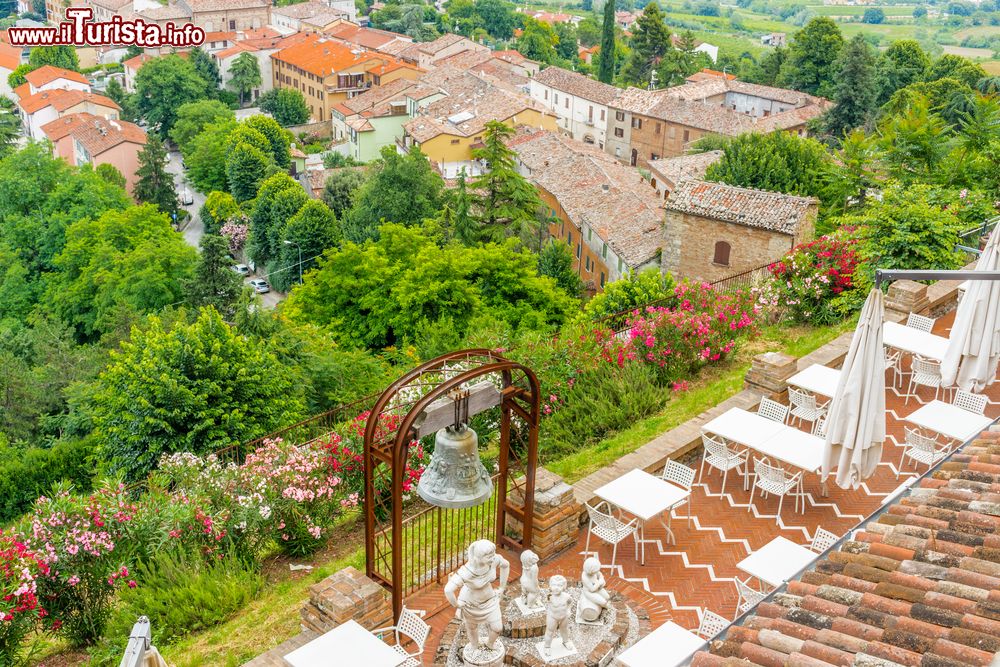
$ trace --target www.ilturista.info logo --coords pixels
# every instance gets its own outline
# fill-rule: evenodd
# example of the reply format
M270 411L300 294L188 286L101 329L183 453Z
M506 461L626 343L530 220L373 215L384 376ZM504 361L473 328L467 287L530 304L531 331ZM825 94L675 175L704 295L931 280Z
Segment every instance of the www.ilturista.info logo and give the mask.
M66 20L53 27L8 27L8 38L11 46L43 46L66 45L86 46L131 45L142 47L189 47L204 44L205 30L190 23L175 25L172 21L164 24L150 23L139 18L129 21L117 16L106 22L92 22L93 9L85 7L70 7L65 10Z

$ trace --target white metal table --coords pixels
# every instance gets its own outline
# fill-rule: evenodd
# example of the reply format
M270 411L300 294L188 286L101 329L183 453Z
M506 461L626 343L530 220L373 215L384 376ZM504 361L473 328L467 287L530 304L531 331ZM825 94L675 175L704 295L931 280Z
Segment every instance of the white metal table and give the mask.
M779 536L751 554L737 564L737 568L746 573L771 586L776 587L787 581L815 560L818 554L783 537Z
M617 656L617 662L625 667L678 667L687 663L693 654L707 646L707 642L697 635L681 627L672 621L668 621L634 644Z
M732 408L702 426L703 430L744 446L755 449L759 445L783 431L787 426L778 422L739 408Z
M293 667L330 667L334 665L341 667L398 667L407 659L355 621L350 620L283 657Z
M818 364L814 364L788 378L787 383L805 391L827 397L833 397L841 376L841 371Z
M762 443L752 448L757 452L801 470L812 473L818 473L822 465L824 439L792 427L785 426L783 430Z
M963 443L977 435L991 424L992 420L987 417L938 400L934 400L918 409L906 417L905 421L938 433Z
M674 536L668 524L662 520L663 513L689 497L690 491L665 481L640 469L634 469L597 489L595 495L623 511L639 519L638 527L641 563L644 564L644 543L655 543L655 540L646 540L644 536L644 525L646 521L658 517L666 532L668 542L674 541Z
M883 326L883 345L901 350L905 352L938 361L942 361L948 346L948 338L929 333L894 322L886 322Z

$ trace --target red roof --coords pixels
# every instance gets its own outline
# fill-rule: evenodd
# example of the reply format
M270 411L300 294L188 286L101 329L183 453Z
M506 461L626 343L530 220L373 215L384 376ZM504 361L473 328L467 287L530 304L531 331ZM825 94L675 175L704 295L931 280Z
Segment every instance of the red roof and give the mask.
M80 103L89 101L97 105L116 110L120 110L119 106L109 98L98 94L76 90L54 89L56 90L46 90L20 99L19 104L26 113L31 114L51 105L58 111L64 111Z
M122 143L133 143L139 145L146 145L146 133L136 125L127 121L103 119L88 112L70 114L42 126L42 130L53 142L71 135L85 147L91 156L97 156Z
M143 53L126 60L123 63L123 67L137 71L140 67L154 57Z
M30 72L25 75L26 80L35 88L39 88L60 78L87 85L90 85L85 76L77 72L49 65L45 65Z
M13 47L3 42L0 42L0 67L11 71L15 69L20 65L22 49L19 47Z

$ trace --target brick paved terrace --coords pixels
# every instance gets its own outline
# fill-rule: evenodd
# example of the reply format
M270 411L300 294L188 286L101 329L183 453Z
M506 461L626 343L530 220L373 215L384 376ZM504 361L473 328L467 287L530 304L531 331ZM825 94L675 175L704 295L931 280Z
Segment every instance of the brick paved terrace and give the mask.
M822 496L818 475L804 475L805 512L796 513L792 497L787 497L779 520L777 516L778 499L773 495L762 499L758 491L751 506L740 476L732 472L723 493L721 473L707 469L703 481L696 481L691 498L691 522L688 526L685 507L675 511L672 527L677 542L668 544L663 528L655 520L646 523L646 538L658 541L646 546L646 565L640 564L631 539L620 543L614 571L606 570L609 587L620 591L648 612L652 628L670 619L684 628L697 629L704 609L731 619L736 616L737 595L735 577L748 578L737 567L737 563L778 536L808 546L819 526L843 537L884 505L886 500L905 480L916 477L911 461L902 472L898 470L904 438L904 418L933 398L933 390L922 389L907 401L902 390L893 389L891 375L887 379L887 437L876 473L856 490L843 490L830 481L828 495ZM424 655L427 665L433 660L438 639L453 615L439 588L430 589L406 601L409 607L427 610L433 631ZM582 530L576 544L540 567L542 579L558 573L578 577L583 560L586 531ZM986 417L1000 417L1000 384L989 387ZM604 564L611 562L611 547L594 538L590 542ZM909 511L912 500L906 499L879 522L890 526L895 515ZM858 539L870 541L872 554L881 553L880 534L870 531ZM947 315L937 321L934 332L946 336L954 315ZM823 662L776 662L773 655L759 665L827 664ZM520 575L517 555L507 553L513 579ZM700 449L685 458L695 468L700 462ZM772 602L771 606L757 614L770 617L777 614ZM721 650L720 656L736 655L731 643ZM932 488L940 484L938 478L924 480L922 486ZM589 500L590 491L581 491L577 484L577 499ZM701 658L707 666L724 664L706 656ZM841 660L832 664L852 664ZM921 475L928 467L919 466Z

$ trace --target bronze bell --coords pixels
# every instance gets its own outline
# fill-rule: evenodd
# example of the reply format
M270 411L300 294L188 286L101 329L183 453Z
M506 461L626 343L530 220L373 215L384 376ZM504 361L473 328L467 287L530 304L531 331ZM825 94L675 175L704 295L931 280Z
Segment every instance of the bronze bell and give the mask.
M417 491L421 498L432 505L455 509L475 506L486 502L492 494L492 479L478 456L478 436L474 430L462 423L457 426L449 426L438 431L436 435L434 452L417 485Z

